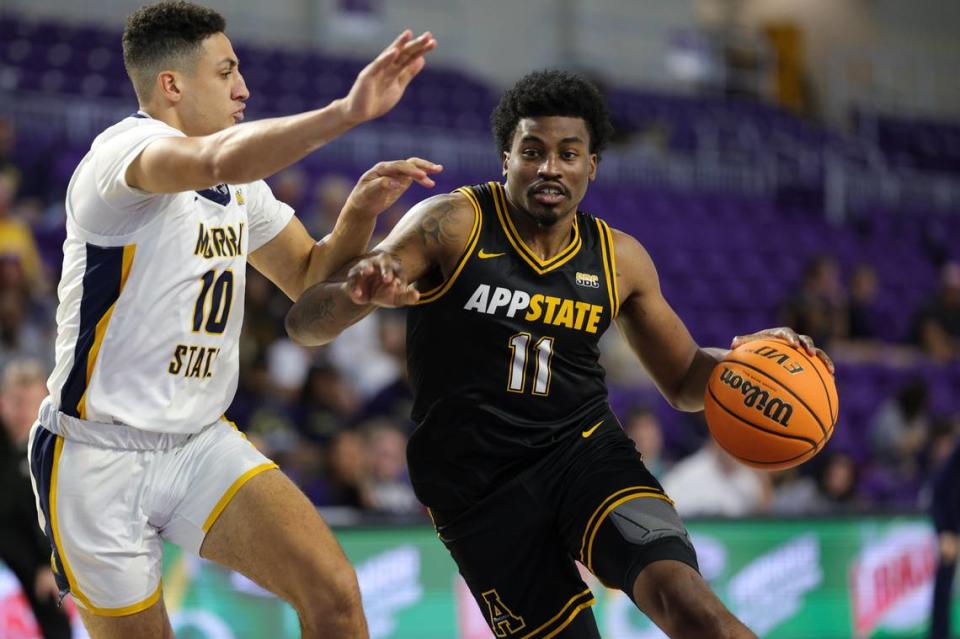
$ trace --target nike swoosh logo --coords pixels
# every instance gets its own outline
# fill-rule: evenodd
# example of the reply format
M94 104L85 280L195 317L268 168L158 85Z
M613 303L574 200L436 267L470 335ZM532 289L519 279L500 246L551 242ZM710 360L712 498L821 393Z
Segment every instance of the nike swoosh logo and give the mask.
M482 248L478 253L478 257L481 259L488 259L498 257L506 254L502 252L500 253L486 253Z
M589 438L592 434L605 420L602 420L590 428L581 432L582 438Z

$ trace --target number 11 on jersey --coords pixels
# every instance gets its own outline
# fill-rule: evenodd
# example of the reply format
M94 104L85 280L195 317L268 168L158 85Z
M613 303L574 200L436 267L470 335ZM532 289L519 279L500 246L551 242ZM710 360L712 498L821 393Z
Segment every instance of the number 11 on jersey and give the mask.
M528 350L532 337L529 333L519 333L512 336L508 343L511 353L508 376L508 391L518 393L525 393ZM549 394L551 375L550 367L554 348L554 337L542 337L533 345L533 351L536 355L535 371L532 394L536 395L545 396Z

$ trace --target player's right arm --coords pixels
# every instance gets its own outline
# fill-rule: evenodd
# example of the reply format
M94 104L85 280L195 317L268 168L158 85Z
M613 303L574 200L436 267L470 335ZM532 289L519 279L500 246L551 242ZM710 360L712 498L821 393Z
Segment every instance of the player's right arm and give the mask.
M286 316L286 328L291 339L307 347L325 344L378 307L398 307L417 303L419 293L416 284L431 274L437 274L445 280L450 277L467 244L477 213L465 195L458 193L433 196L410 209L384 240L373 250L343 269L329 280L315 285L302 294Z
M423 68L425 54L437 45L429 31L414 40L410 32L406 31L359 74L348 95L321 109L290 116L237 125L206 136L161 138L149 144L128 166L125 177L129 186L151 193L173 193L203 189L222 183L241 184L261 180L298 161L353 127L384 114L398 102L410 80Z

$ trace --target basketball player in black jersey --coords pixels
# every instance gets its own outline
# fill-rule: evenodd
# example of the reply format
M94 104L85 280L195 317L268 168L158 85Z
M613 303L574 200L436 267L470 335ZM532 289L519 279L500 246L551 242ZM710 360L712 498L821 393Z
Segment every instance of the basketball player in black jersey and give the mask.
M668 402L682 411L701 411L707 378L725 350L700 348L661 294L655 267L645 249L633 238L578 209L611 129L605 104L594 87L575 75L559 72L529 74L504 95L492 118L507 181L465 187L414 206L378 248L359 261L340 281L320 284L303 295L286 318L291 337L304 344L323 344L377 306L408 306L407 362L415 396L413 415L418 425L408 445L410 474L418 497L430 510L439 533L497 637L599 638L590 607L595 601L573 562L580 561L607 586L623 590L668 636L691 638L755 636L724 607L698 573L695 551L669 497L645 467L609 407L597 341L615 319ZM830 361L806 336L781 328L734 339L733 346L762 335L780 337Z

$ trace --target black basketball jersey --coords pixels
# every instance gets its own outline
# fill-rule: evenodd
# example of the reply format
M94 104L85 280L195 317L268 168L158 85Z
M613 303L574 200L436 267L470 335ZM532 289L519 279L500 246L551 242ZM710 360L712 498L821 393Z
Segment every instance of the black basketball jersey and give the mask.
M569 244L554 257L544 262L524 244L509 215L503 185L492 183L457 189L473 203L476 216L466 249L449 278L436 288L422 292L419 303L408 310L407 363L414 394L413 419L419 424L408 445L409 471L418 497L430 508L457 510L466 507L567 438L578 436L607 410L607 392L597 342L619 310L611 232L606 223L588 214L577 211Z

